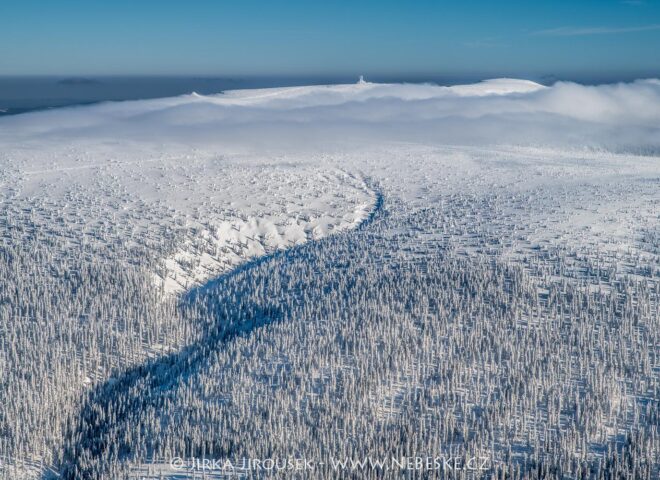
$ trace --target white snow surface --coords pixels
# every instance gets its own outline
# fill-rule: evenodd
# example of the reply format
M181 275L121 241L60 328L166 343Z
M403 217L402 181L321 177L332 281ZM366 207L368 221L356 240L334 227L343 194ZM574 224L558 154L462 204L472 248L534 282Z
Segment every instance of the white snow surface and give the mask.
M632 273L637 266L626 260L632 252L647 265L657 265L660 230L660 81L651 79L624 84L594 86L560 83L548 88L527 80L495 79L473 85L451 86L362 83L236 91L206 96L195 94L152 100L100 103L0 118L0 196L5 230L23 221L46 239L56 235L73 243L91 245L101 258L140 263L146 250L154 258L146 263L163 294L179 294L256 256L354 227L367 216L375 201L375 189L421 207L431 204L445 205L449 220L441 234L466 255L484 255L483 245L474 240L489 235L500 239L498 254L514 259L551 246L566 248Z
M458 189L491 188L485 183L521 181L517 188L586 174L591 161L627 175L658 175L658 162L614 153L657 153L660 140L660 81L654 80L592 87L562 82L548 88L526 80L494 79L471 85L447 87L425 84L376 84L371 82L234 91L206 96L195 94L152 100L101 103L0 118L0 190L7 205L29 205L35 223L49 224L50 234L66 235L73 242L147 244L162 265L153 272L155 283L171 294L181 292L227 270L249 258L352 227L364 219L374 204L374 193L364 180L365 174L396 189ZM604 228L591 211L556 221L574 234L576 223L600 231ZM627 245L631 239L624 222L609 222L607 230ZM602 215L616 215L621 199L612 196ZM59 228L52 229L51 217L59 218Z

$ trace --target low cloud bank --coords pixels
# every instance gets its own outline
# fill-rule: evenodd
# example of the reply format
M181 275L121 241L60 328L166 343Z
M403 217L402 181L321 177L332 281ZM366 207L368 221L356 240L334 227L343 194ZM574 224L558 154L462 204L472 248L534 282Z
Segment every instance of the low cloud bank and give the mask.
M317 86L235 91L209 96L193 94L178 97L139 101L113 102L20 115L0 119L0 141L4 143L14 141L110 138L208 144L220 142L246 148L308 148L352 142L417 141L474 145L501 144L545 145L563 147L590 147L647 153L660 153L660 80L652 79L623 84L588 86L562 82L546 87L524 80L498 79L471 85L448 87L429 85L363 83L351 85Z

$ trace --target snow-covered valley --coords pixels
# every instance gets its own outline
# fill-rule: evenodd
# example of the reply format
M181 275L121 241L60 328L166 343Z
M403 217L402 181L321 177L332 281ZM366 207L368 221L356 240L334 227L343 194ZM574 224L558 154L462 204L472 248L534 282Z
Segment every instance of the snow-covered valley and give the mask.
M68 108L0 118L0 279L0 478L195 478L203 472L173 468L171 458L252 458L302 456L320 461L342 457L484 454L493 464L483 475L528 478L659 474L658 400L660 396L660 81L589 87L561 82L549 88L524 80L500 79L454 87L368 83L239 91ZM339 474L326 465L305 478L332 478ZM398 478L395 472L369 472L375 478ZM208 478L223 478L227 471L207 471ZM344 472L346 478L364 478L364 472ZM238 472L260 478L268 472Z

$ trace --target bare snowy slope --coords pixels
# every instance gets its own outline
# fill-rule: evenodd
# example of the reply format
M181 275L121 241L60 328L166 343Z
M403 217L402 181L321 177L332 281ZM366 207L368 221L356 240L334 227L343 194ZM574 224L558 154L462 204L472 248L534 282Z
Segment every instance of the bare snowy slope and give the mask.
M347 228L359 222L371 208L373 196L360 177L358 165L339 170L336 163L301 153L297 145L271 152L261 146L258 131L248 139L249 131L273 117L310 108L333 108L349 103L398 98L405 101L534 91L543 88L530 82L513 80L496 80L473 86L446 87L363 84L240 91L205 97L196 94L168 99L114 103L44 112L3 119L0 123L2 192L8 204L8 211L30 209L29 219L20 220L44 226L50 235L59 235L101 250L109 246L129 250L138 243L154 254L156 283L169 292L179 292L227 270L248 258ZM222 141L222 137L239 126L241 140ZM301 135L302 151L307 141Z
M591 148L634 152L657 151L660 120L660 83L654 80L599 87L559 84L548 88L525 80L501 79L454 87L368 83L236 91L210 96L193 94L174 98L101 104L2 118L0 124L2 192L10 210L31 211L27 221L45 225L51 235L62 235L95 248L108 245L129 250L140 244L153 253L155 282L171 292L185 290L253 256L348 228L361 220L374 202L361 177L367 166L381 167L370 148L399 141L431 145L450 143L477 146L521 144L545 146L551 158L559 151ZM418 161L397 161L397 176L405 177Z

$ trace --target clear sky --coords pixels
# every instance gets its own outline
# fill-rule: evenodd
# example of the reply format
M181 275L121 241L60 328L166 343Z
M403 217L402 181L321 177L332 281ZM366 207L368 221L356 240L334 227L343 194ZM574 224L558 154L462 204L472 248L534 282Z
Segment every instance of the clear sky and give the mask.
M376 0L267 0L190 0L186 1L118 0L0 0L0 75L43 74L66 75L136 74L213 75L313 75L377 74L410 76L483 74L488 75L568 75L595 74L633 76L660 76L660 0L518 1L476 0L451 1L411 0L404 1Z

